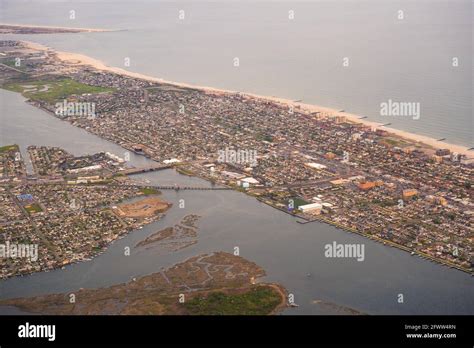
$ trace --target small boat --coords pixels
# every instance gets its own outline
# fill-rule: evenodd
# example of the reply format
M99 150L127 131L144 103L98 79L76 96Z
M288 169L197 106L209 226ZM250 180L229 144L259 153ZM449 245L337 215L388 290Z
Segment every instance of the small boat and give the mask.
M290 305L289 303L290 307L298 307L300 306L294 303L290 303Z
M416 253L413 251L412 250L411 255L414 255Z

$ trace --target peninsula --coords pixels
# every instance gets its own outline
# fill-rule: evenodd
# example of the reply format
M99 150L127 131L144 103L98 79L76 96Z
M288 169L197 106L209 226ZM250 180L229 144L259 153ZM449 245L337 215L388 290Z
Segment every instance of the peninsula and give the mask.
M25 312L60 315L110 315L114 314L129 315L250 315L265 315L274 314L284 309L287 305L287 297L286 290L277 284L269 283L256 283L256 279L265 275L264 270L254 263L228 253L218 252L193 257L166 270L133 279L129 282L100 289L81 289L71 293L45 295L36 297L1 300L0 305L16 306Z
M322 221L386 244L472 274L474 263L474 210L473 195L474 162L468 148L375 125L343 112L286 100L174 83L111 67L86 56L55 51L36 44L14 41L0 41L0 50L4 55L0 64L2 88L22 93L30 103L74 125L163 164L173 164L182 172L242 191L297 218L302 223ZM65 102L94 105L95 117L86 117L81 113L64 116L57 113L57 106ZM12 65L13 58L19 58L24 63L18 67Z
M48 34L69 33L92 32L105 32L111 30L101 29L82 28L60 27L47 26L16 24L8 24L0 23L0 34Z

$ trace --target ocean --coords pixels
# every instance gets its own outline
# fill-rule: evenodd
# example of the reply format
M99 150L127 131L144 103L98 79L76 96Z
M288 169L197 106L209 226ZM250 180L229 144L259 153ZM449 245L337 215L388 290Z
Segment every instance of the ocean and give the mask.
M67 1L49 0L0 0L0 22L9 23L112 29L119 30L112 32L44 35L4 35L38 42L56 49L85 54L111 65L172 81L280 97L330 107L365 116L371 121L390 123L392 127L470 147L474 145L474 131L472 75L473 70L472 55L472 2L468 0L406 1L375 0L293 1L228 1L78 0ZM420 118L381 115L381 104L390 101L417 103L420 108ZM130 66L124 65L128 58Z

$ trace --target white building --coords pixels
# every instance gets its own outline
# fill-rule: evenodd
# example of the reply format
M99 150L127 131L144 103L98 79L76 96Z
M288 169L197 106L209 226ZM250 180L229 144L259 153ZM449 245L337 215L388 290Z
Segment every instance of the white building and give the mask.
M312 204L308 204L300 206L299 207L298 209L304 213L311 212L316 212L321 210L322 208L322 204L318 203L310 203Z
M173 158L168 160L163 160L163 163L166 164L178 163L181 161L175 158Z
M248 177L243 179L240 181L255 185L260 183L258 182L260 181L258 181L252 177Z
M313 162L308 162L310 163L305 163L305 165L311 168L319 170L327 168L326 167L326 166L322 164Z

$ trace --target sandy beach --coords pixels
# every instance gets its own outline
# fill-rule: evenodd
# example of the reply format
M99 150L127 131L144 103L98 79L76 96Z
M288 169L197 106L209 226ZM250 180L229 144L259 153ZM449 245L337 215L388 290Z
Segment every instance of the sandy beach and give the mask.
M69 64L80 65L87 65L99 70L112 72L123 75L155 82L164 83L178 87L189 88L201 90L207 93L220 94L233 94L240 93L241 95L266 101L270 101L279 103L289 107L298 108L309 113L314 113L319 112L321 116L343 116L350 122L362 124L372 128L374 127L382 129L396 136L418 144L418 145L431 147L435 149L449 149L451 152L464 155L468 158L474 158L474 151L469 151L469 147L444 142L428 136L420 135L397 129L386 127L382 127L381 123L371 121L364 119L359 119L363 116L339 111L335 109L312 104L297 102L287 99L221 89L205 86L192 85L185 83L170 81L126 70L122 68L107 66L104 62L85 55L69 52L58 51L33 42L21 41L27 46L32 49L39 50L50 50L55 53L59 59Z
M112 30L106 29L84 28L68 27L54 26L32 25L22 24L18 24L0 23L0 26L6 26L20 28L29 28L34 29L36 28L41 29L62 30L73 30L83 32L105 32L114 31Z

